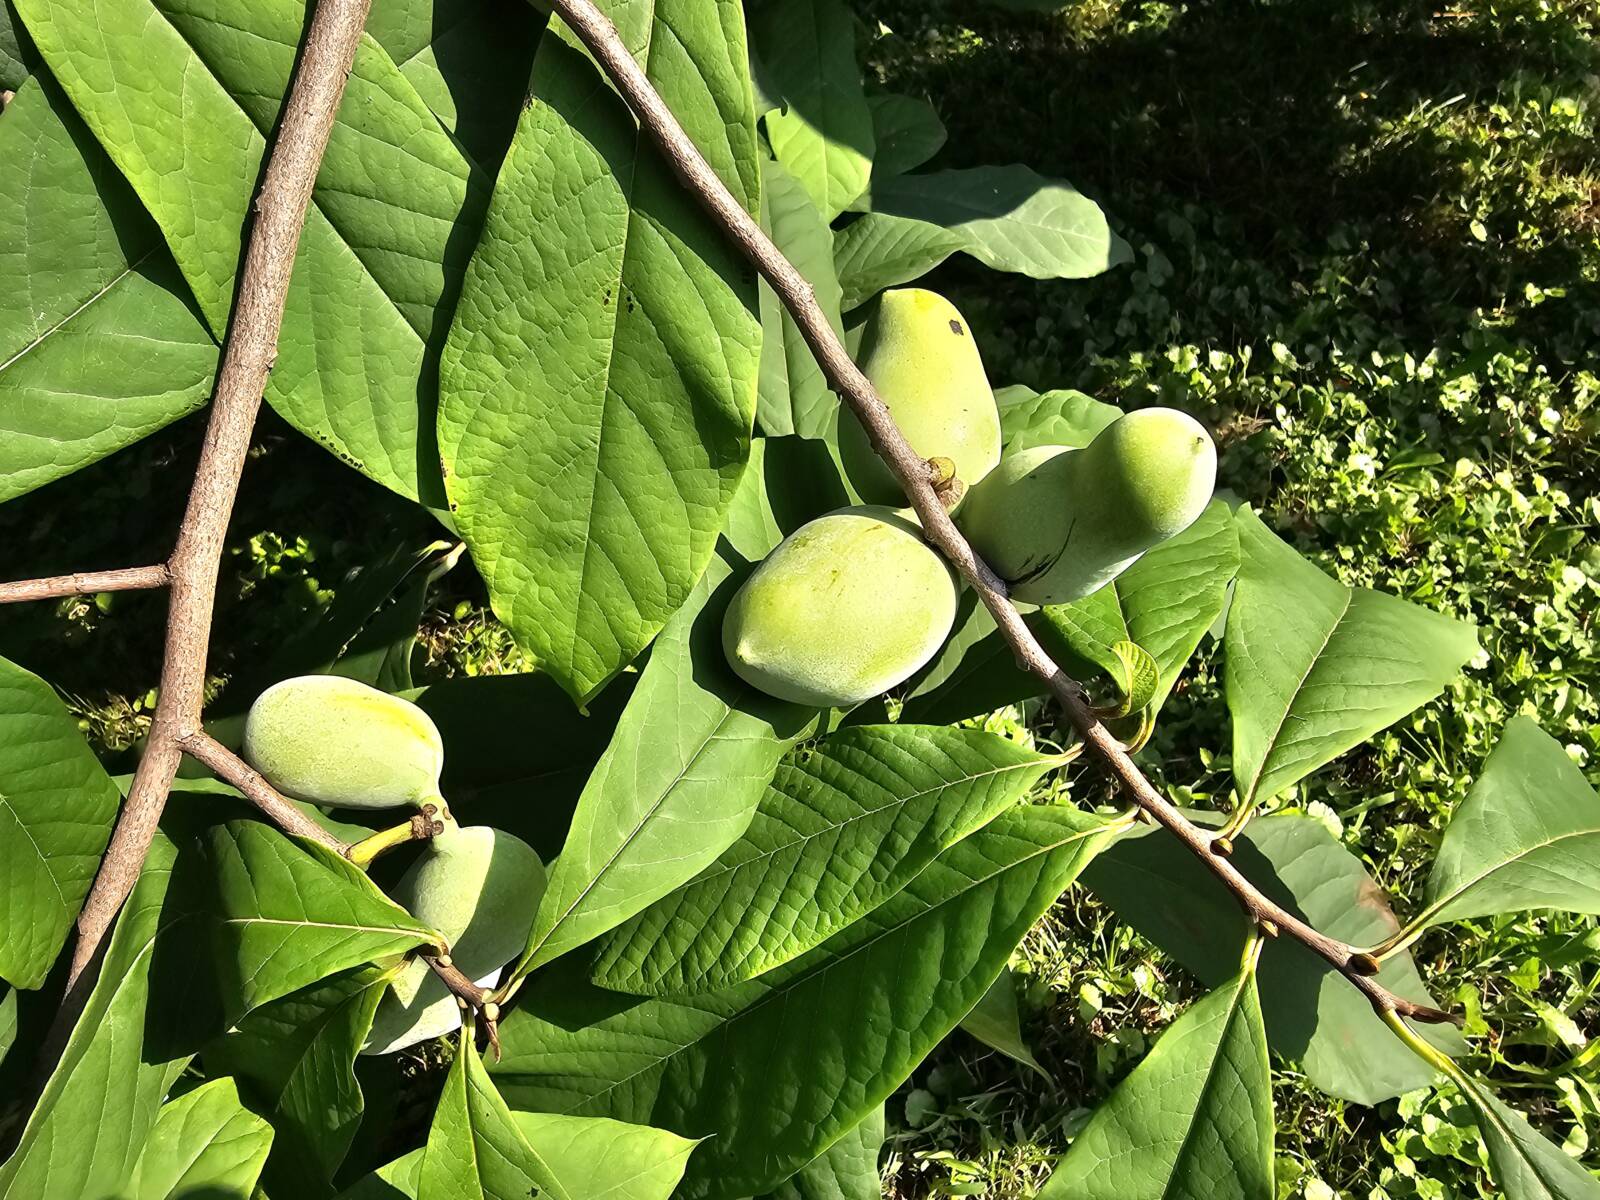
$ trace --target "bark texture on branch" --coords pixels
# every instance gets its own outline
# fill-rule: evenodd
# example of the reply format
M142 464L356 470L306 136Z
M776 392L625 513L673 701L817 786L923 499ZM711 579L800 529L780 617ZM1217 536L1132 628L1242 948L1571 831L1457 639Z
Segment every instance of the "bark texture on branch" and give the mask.
M110 592L159 588L167 585L170 578L166 564L155 565L94 572L81 572L59 576L38 578L0 584L0 604Z
M183 754L183 741L199 731L215 592L223 543L257 414L275 355L295 254L317 174L367 16L369 0L318 0L285 101L248 232L248 241L210 409L209 423L173 555L167 563L170 586L167 633L157 707L148 741L101 867L79 919L62 1018L69 1024L92 980L85 976L142 867Z
M774 290L796 324L833 389L862 424L873 447L891 469L920 518L927 540L940 550L982 600L1022 667L1042 679L1088 747L1097 754L1133 802L1174 834L1210 868L1261 928L1299 940L1347 977L1380 1013L1397 1012L1418 1021L1452 1021L1450 1014L1397 997L1368 974L1369 962L1352 947L1322 934L1265 896L1214 848L1212 835L1193 824L1154 788L1093 711L1084 689L1053 661L1008 598L1006 585L976 554L949 517L934 487L934 470L906 442L871 383L858 368L816 302L813 290L716 174L627 49L610 20L591 0L551 0L551 5L599 63L682 182Z

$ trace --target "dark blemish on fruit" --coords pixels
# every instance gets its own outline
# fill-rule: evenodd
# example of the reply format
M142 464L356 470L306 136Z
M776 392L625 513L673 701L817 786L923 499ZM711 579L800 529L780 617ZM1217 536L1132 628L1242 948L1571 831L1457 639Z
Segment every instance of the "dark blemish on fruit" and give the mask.
M965 332L963 326L958 320L952 319L949 323L952 332L958 336L964 336Z

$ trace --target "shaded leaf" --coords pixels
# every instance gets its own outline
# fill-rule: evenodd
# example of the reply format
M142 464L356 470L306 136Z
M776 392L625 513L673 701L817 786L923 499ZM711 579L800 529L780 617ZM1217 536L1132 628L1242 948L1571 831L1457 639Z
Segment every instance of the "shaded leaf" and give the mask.
M91 887L120 804L120 793L81 736L76 720L46 681L4 659L0 659L0 977L19 988L39 988L60 951Z
M772 0L754 7L751 17L751 41L762 62L762 85L778 108L764 117L767 138L776 157L807 192L826 220L831 220L866 189L872 170L873 120L862 89L861 74L856 61L854 16L840 0Z
M765 973L818 945L893 896L942 852L1017 802L1054 762L993 733L931 726L881 725L846 727L780 764L745 833L700 875L610 933L597 958L591 979L606 989L656 995L718 990Z
M1105 841L1105 823L1070 809L1023 807L1006 813L941 855L895 897L815 950L767 975L722 992L683 998L641 1000L589 986L584 962L568 962L534 977L501 1027L504 1056L493 1070L505 1096L517 1107L611 1117L656 1125L691 1138L716 1133L693 1156L679 1194L686 1198L748 1196L767 1191L815 1158L872 1112L980 999L1025 933Z
M258 821L231 821L210 831L207 844L219 906L213 927L217 964L229 1017L236 1017L338 972L425 944L444 946L439 936L381 893L360 868L319 845L295 840Z
M504 163L442 358L440 438L450 504L500 618L574 698L582 701L640 652L690 593L707 564L748 455L759 357L754 274L681 185L565 27L555 21L538 46L530 99ZM754 212L759 190L753 110L739 6L728 0L610 1L603 5L646 74L736 197Z
M514 979L613 928L695 876L744 833L783 753L813 722L815 711L762 697L731 673L721 649L722 614L742 578L716 560L693 598L663 630L607 748L582 792L565 846L554 867L530 935L528 949L509 978Z
M1034 1070L1046 1078L1050 1077L1027 1044L1022 1033L1017 999L1015 974L1008 965L961 1023L961 1028L988 1047Z
M206 1083L161 1107L130 1180L129 1200L250 1200L273 1140L273 1126L244 1107L231 1080L221 1079Z
M809 438L827 437L836 425L839 403L794 321L767 282L759 282L762 341L756 420L767 435L799 434ZM763 160L762 224L774 243L811 284L816 301L836 333L843 337L839 287L833 261L833 237L827 222L800 185L778 162Z
M1479 1115L1478 1126L1487 1147L1495 1181L1507 1200L1597 1200L1600 1196L1600 1181L1572 1157L1537 1132L1522 1114L1499 1101L1484 1088L1476 1086L1463 1089Z
M847 224L835 236L835 267L841 290L841 308L846 311L860 306L882 290L918 279L965 245L965 241L958 233L921 221L880 213L868 213Z
M1233 771L1243 805L1265 801L1439 694L1461 667L1479 650L1474 626L1381 593L1348 587L1323 573L1273 534L1253 512L1242 510L1235 517L1242 559L1226 626L1226 691L1233 727Z
M440 499L432 431L434 398L432 364L467 253L459 233L476 225L486 178L474 178L466 157L376 41L362 42L324 158L299 248L267 400L292 424L347 462L404 496ZM213 333L221 336L231 307L247 214L258 183L266 136L274 126L304 29L305 7L296 0L227 0L201 7L174 0L14 0L46 62L160 228Z
M0 89L17 91L37 66L37 54L12 6L12 0L0 0Z
M1274 1200L1273 1149L1275 1131L1267 1045L1254 973L1247 970L1191 1006L1162 1035L1148 1055L1098 1108L1038 1196L1043 1200Z
M913 96L890 93L882 93L868 97L874 134L873 179L884 179L913 170L934 156L944 146L947 136L946 130L933 105Z
M1416 928L1474 917L1541 908L1600 914L1600 798L1562 747L1530 718L1513 717L1466 798L1453 813L1434 861L1422 913L1411 925Z
M206 403L218 355L217 346L196 312L156 227L47 72L22 82L0 125L0 273L0 385L0 500L11 499L109 455ZM10 8L0 0L0 36L8 29Z
M247 1090L260 1100L277 1134L266 1172L266 1185L286 1195L330 1196L332 1177L344 1159L366 1103L354 1070L355 1060L370 1030L374 1014L390 980L390 971L368 966L338 975L256 1009L228 1034L207 1046L203 1052L208 1073L225 1073L246 1082Z
M1024 165L1013 164L874 179L871 191L853 206L874 213L918 221L947 230L960 238L959 248L990 267L1042 279L1090 277L1132 258L1128 244L1111 232L1099 207L1065 181L1043 178Z
M1328 1094L1372 1105L1429 1084L1433 1073L1420 1061L1396 1052L1393 1036L1362 994L1310 950L1281 937L1264 945L1258 975L1267 1028L1274 1050L1303 1067L1310 1082ZM1187 849L1165 831L1150 830L1123 837L1086 871L1085 883L1121 916L1209 986L1219 986L1234 975L1250 929L1236 900ZM1359 946L1376 944L1399 929L1386 897L1355 857L1316 819L1288 815L1257 818L1235 842L1234 864L1266 894L1326 934ZM1409 954L1387 959L1377 979L1399 996L1434 1004ZM1466 1044L1451 1026L1428 1026L1423 1036L1449 1054L1463 1053Z
M788 535L812 519L851 503L835 448L823 440L790 436L753 439L750 465L731 504L724 536L735 551L750 562L759 561Z

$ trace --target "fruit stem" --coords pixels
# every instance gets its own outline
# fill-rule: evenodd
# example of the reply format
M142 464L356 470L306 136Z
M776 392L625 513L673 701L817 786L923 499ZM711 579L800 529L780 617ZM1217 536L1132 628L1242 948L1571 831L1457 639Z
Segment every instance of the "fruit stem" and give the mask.
M444 824L427 810L416 814L407 822L381 830L351 845L345 854L348 859L365 871L380 856L411 841L428 839L443 832Z

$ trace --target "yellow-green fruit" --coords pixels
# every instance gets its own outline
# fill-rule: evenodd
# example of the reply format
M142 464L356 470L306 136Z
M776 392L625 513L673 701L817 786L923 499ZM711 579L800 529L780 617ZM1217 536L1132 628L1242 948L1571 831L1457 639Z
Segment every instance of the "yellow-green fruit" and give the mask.
M437 798L444 744L432 720L416 705L358 682L336 676L317 675L289 679L270 687L257 698L247 716L243 746L244 756L277 790L302 801L348 808L384 808L418 804Z
M535 850L513 835L486 826L462 827L447 821L444 832L431 839L427 848L392 890L394 900L445 938L455 965L472 979L492 976L523 951L546 884L546 871ZM380 1004L365 1052L385 1053L449 1031L460 1024L449 1025L454 1000L426 963L408 963Z
M944 561L923 541L920 529L891 509L870 506L844 509L813 520L791 534L763 560L732 599L723 623L724 653L735 672L754 687L783 700L820 707L852 706L904 681L932 657L951 632L958 600L954 579Z
M1152 408L1128 414L1107 426L1087 448L1035 447L1007 457L987 479L969 493L957 521L974 548L1010 585L1012 598L1035 605L1069 603L1099 590L1154 546L1187 528L1204 510L1214 491L1216 450L1204 427L1187 415L1172 409Z
M884 292L863 336L860 364L912 448L923 458L942 457L954 462L956 476L970 488L989 473L1000 460L1001 434L998 408L969 326L955 307L938 294L917 288ZM860 423L849 415L841 417L839 435L841 459L857 493L868 503L895 505L906 503L900 487L870 443Z

